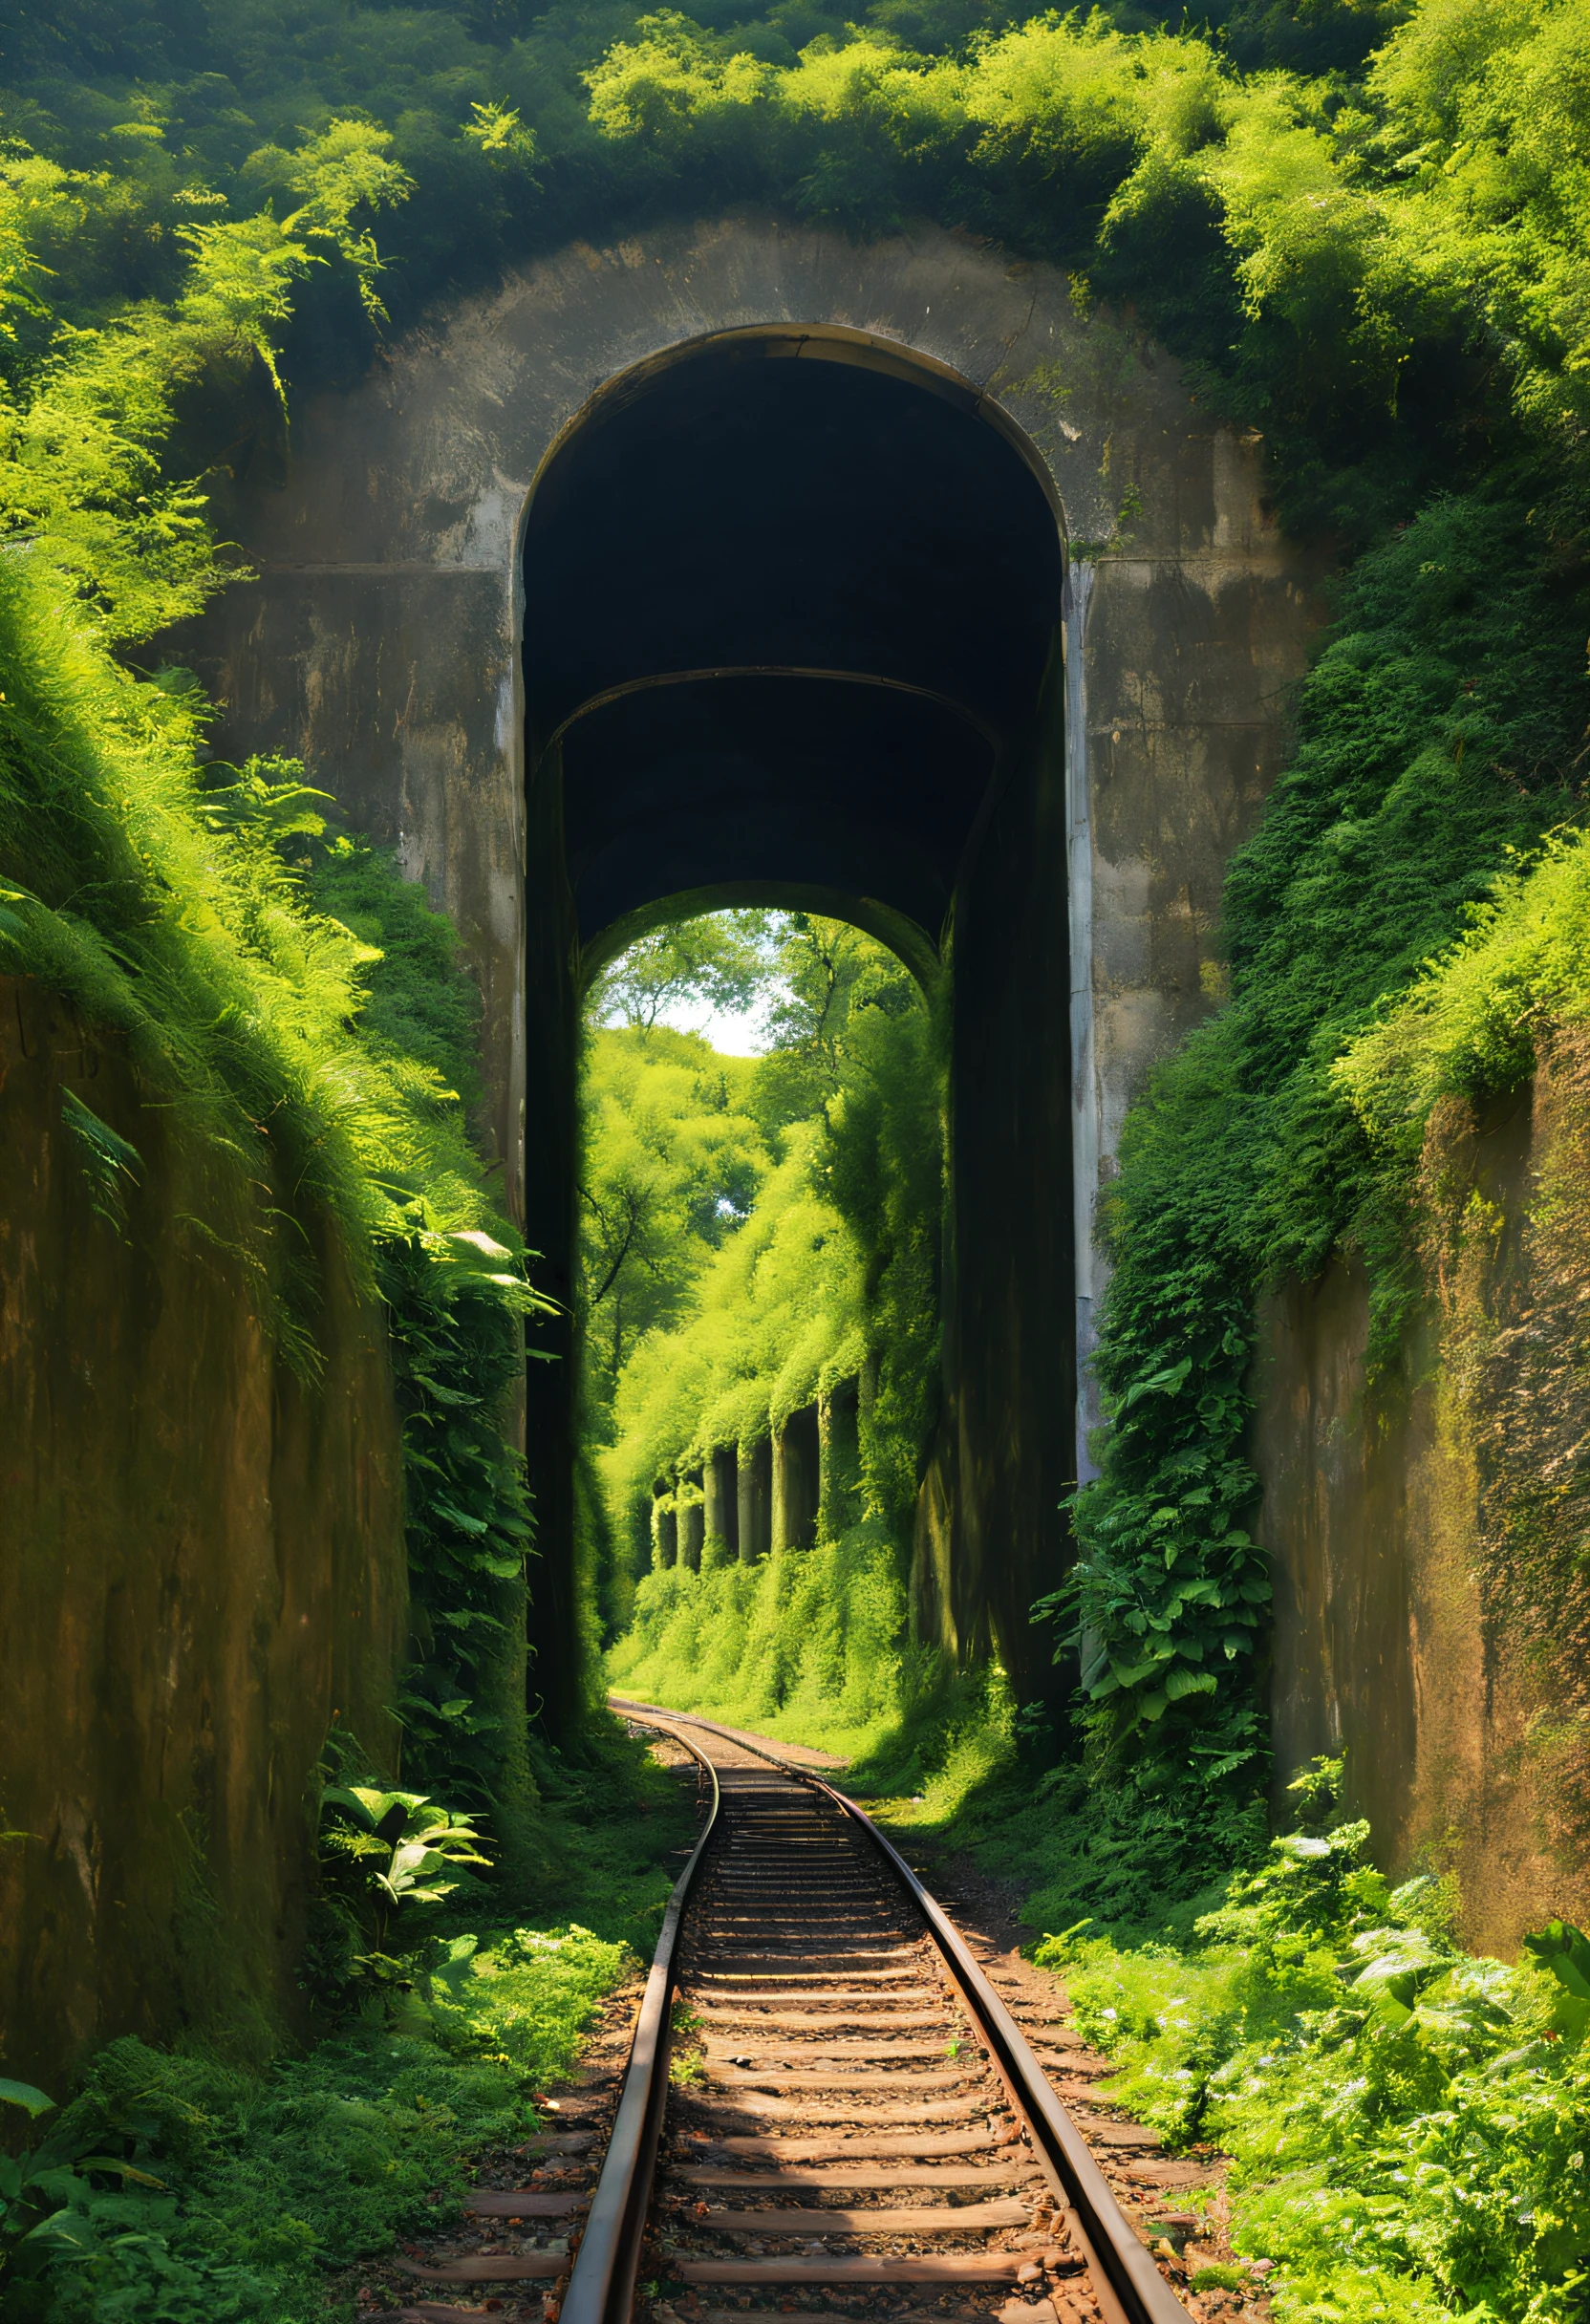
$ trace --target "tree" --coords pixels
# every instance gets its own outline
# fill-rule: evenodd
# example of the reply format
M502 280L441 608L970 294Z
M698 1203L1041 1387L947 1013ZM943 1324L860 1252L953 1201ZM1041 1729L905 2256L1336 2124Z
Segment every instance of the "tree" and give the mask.
M591 1358L588 1380L605 1404L639 1334L672 1323L714 1249L749 1215L767 1161L765 1143L744 1106L754 1061L720 1056L699 1036L655 1024L651 1027L600 1028L591 1038L585 1080L581 1258L582 1300Z
M846 923L803 914L786 915L770 947L770 995L765 1017L768 1044L753 1084L752 1108L769 1135L802 1120L824 1116L847 1081L847 1064L867 1010L880 1009L892 1019L912 1012L921 998L907 969L878 943Z
M693 1443L732 1442L817 1392L824 1376L851 1377L867 1363L872 1387L864 1452L868 1504L904 1539L934 1405L941 1194L940 1067L928 1011L910 971L879 943L842 922L792 913L774 929L761 974L769 1047L759 1059L717 1057L698 1036L613 1029L596 1035L586 1085L589 1155L585 1248L590 1388L609 1408L603 1466L615 1532L626 1537L634 1503ZM758 1175L743 1202L732 1185L735 1129L751 1133Z
M710 914L653 932L631 946L601 975L592 991L587 1012L592 1022L649 1032L677 1008L694 1003L735 1014L748 1011L767 985L777 915L751 909Z

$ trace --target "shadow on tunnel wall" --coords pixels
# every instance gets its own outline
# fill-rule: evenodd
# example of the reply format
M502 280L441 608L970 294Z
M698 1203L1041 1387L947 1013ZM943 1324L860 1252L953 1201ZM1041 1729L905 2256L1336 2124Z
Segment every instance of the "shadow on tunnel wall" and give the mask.
M997 1650L1023 1700L1049 1690L1025 1609L1061 1573L1074 1401L1064 718L1060 619L1065 559L1058 507L1043 462L996 403L945 368L851 332L778 328L723 332L639 364L600 390L548 453L528 505L524 549L527 959L526 1235L565 1312L558 1363L530 1366L528 1423L542 1556L535 1691L554 1731L577 1719L583 1667L576 1539L573 1279L579 995L583 979L645 927L719 904L785 904L853 921L892 945L931 990L952 981L951 1120L942 1415L922 1496L912 1604L919 1632L961 1657Z
M1074 1483L1076 1371L1069 1022L1070 958L1064 874L1066 831L1063 673L1056 656L1032 730L956 893L948 957L953 987L949 1206L944 1295L944 1413L918 1507L913 1589L913 1628L957 1654L996 1651L1022 1705L1037 1700L1058 1717L1076 1678L1056 1670L1028 1613L1034 1598L1056 1585L1071 1550L1063 1501Z

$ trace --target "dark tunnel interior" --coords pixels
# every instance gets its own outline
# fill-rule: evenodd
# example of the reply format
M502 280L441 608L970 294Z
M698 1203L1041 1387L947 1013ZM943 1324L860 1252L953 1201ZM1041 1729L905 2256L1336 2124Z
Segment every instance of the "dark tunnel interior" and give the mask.
M552 453L532 497L525 546L525 677L530 781L561 780L566 859L583 945L670 896L753 900L772 886L860 899L905 917L936 941L979 811L1033 716L1059 619L1064 561L1055 507L1008 423L967 384L857 334L757 331L700 341L624 375L597 396Z

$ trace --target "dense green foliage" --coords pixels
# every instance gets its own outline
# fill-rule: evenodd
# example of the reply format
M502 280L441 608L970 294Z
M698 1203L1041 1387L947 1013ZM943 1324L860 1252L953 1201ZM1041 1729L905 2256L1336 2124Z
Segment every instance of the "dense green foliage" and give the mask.
M373 128L333 124L293 163L294 207L284 221L217 222L196 197L194 226L166 229L164 297L127 304L118 245L138 222L135 185L14 157L0 168L1 523L13 537L0 570L0 969L39 977L126 1045L150 1097L204 1164L205 1198L192 1228L244 1261L257 1307L296 1369L315 1375L326 1268L344 1268L390 1305L402 1427L417 1655L401 1706L415 1772L483 1807L526 1803L521 1722L528 1511L517 1459L505 1440L532 1302L518 1243L501 1220L466 1131L464 1103L476 1093L479 1001L448 925L368 846L326 838L320 800L290 764L227 768L207 756L204 702L180 669L140 680L111 651L189 613L226 581L198 490L161 474L185 394L234 407L254 368L271 374L291 287L326 246L372 261L354 214L372 215L404 189ZM106 1223L136 1237L140 1161L79 1103L71 1115Z
M1107 15L1035 18L942 58L913 53L881 30L778 67L668 13L609 56L592 79L597 119L616 135L649 138L689 166L688 134L746 168L753 115L773 157L761 166L783 175L826 142L829 184L806 188L808 208L967 205L972 220L1071 260L1093 257L1117 286L1166 299L1209 349L1247 312L1267 327L1242 350L1244 371L1275 368L1279 339L1325 367L1314 379L1290 382L1322 425L1386 401L1386 385L1420 344L1466 334L1482 314L1514 339L1520 378L1538 355L1554 375L1581 330L1570 285L1584 220L1571 168L1582 124L1583 84L1572 66L1584 20L1572 6L1496 10L1447 5L1420 9L1400 28L1361 16L1359 33L1391 35L1364 70L1321 89L1278 77L1244 83L1203 37L1118 31ZM1206 261L1192 286L1167 281L1171 244ZM1558 378L1551 400L1576 392Z
M8 2316L67 2324L212 2324L245 2318L301 2324L355 2313L350 2284L329 2301L327 2272L385 2252L396 2234L433 2232L455 2218L469 2153L508 2143L537 2124L533 2092L569 2070L594 2008L625 1969L626 1947L576 1925L494 1931L485 1943L457 1936L397 2023L346 2033L258 2074L202 2054L169 2055L127 2037L99 2052L78 2094L23 2161L18 2199L3 2226L18 2233L5 2292Z
M493 1818L498 1837L519 1846L533 1789L525 1756L526 1571L532 1526L521 1462L510 1443L525 1357L519 1244L496 1216L451 1237L476 1261L467 1269L437 1260L445 1250L422 1198L413 1201L379 1243L376 1280L390 1315L390 1342L403 1438L412 1659L397 1709L404 1730L404 1772ZM414 1061L441 1078L451 1117L478 1092L480 992L460 962L454 930L386 855L358 840L306 834L302 860L309 900L370 949L358 1023L365 1047L385 1061Z
M620 1693L841 1753L870 1752L896 1743L918 1679L907 1646L905 1595L898 1546L876 1521L862 1522L801 1554L709 1567L698 1574L680 1566L645 1575L638 1586L634 1625L609 1655L609 1677Z
M70 996L99 1029L122 1034L149 1089L207 1154L208 1209L197 1228L245 1260L261 1312L300 1371L317 1370L322 1221L333 1220L358 1280L388 1302L405 1448L406 1511L418 1657L401 1707L424 1778L465 1787L477 1805L511 1793L510 1696L523 1700L524 1565L530 1532L520 1464L503 1436L523 1357L523 1317L533 1309L517 1243L498 1216L441 1065L454 1065L478 1005L447 926L368 849L321 844L315 806L290 769L232 770L200 763L189 705L118 672L41 575L0 572L0 643L11 746L0 764L0 967L34 975ZM118 1205L123 1232L138 1233L136 1191ZM374 1023L362 1021L370 979L381 992ZM367 940L393 937L391 959Z
M497 1265L471 1241L494 1216L455 1100L432 1067L346 1029L358 1017L367 950L343 926L308 907L300 873L283 855L313 814L293 769L205 765L192 698L131 678L35 561L10 557L0 570L0 877L5 883L0 968L41 978L104 1031L120 1036L141 1075L212 1157L214 1213L201 1223L234 1249L253 1273L262 1308L298 1366L314 1370L314 1283L275 1227L280 1213L335 1220L356 1278L368 1286L376 1244L409 1229L416 1200L439 1259L483 1277Z
M1086 1504L1083 1628L1110 1730L1204 1728L1220 1668L1250 1669L1263 1599L1241 1517L1252 1488L1237 1449L1252 1291L1279 1266L1317 1263L1351 1216L1366 1233L1362 1159L1339 1096L1310 1093L1329 1049L1451 924L1511 839L1531 839L1563 804L1563 654L1582 531L1587 180L1584 0L1424 0L1405 16L1336 1L1215 11L1202 31L1138 9L1025 21L950 0L882 0L858 26L789 1L760 19L725 7L637 18L619 6L278 11L253 0L126 11L86 0L11 24L8 123L20 140L5 166L9 309L7 506L110 636L134 639L216 585L200 495L180 470L279 457L278 382L363 358L379 323L510 255L663 211L755 197L863 232L924 211L1070 268L1078 300L1127 300L1183 355L1205 402L1263 430L1285 510L1358 543L1413 520L1364 570L1304 709L1304 759L1234 887L1229 921L1235 1012L1171 1068L1128 1136L1116 1216L1118 1284L1101 1366L1121 1424L1106 1487ZM1239 1775L1253 1737L1235 1708L1196 1746L1208 1770ZM634 1289L612 1290L607 1392L616 1390ZM1346 819L1359 836L1336 865L1347 902L1329 900L1328 824ZM1516 672L1485 630L1493 612L1525 643ZM1429 753L1450 750L1456 798L1430 792ZM1314 851L1321 893L1293 873L1294 844ZM1418 582L1386 622L1363 592L1392 593ZM1503 800L1475 769L1479 753L1514 785ZM1435 820L1437 867L1421 867L1423 818ZM427 1690L435 1715L481 1689ZM623 1203L607 1232L618 1258L631 1223ZM322 1173L337 1143L307 1142Z
M1478 1107L1533 1074L1565 1028L1582 1024L1590 1012L1590 834L1556 833L1535 861L1497 879L1487 901L1471 912L1465 935L1344 1050L1333 1067L1333 1081L1345 1097L1377 1151L1402 1179L1420 1158L1432 1112L1441 1100L1455 1097Z
M1253 1691L1268 1595L1263 1558L1245 1529L1257 1484L1242 1452L1258 1295L1294 1275L1315 1275L1339 1247L1359 1249L1369 1267L1379 1365L1394 1373L1400 1321L1417 1282L1406 1179L1382 1165L1335 1063L1453 934L1511 859L1579 804L1586 704L1583 642L1590 607L1579 548L1541 511L1476 495L1439 501L1353 570L1333 634L1302 690L1295 762L1228 878L1223 930L1231 1000L1161 1070L1127 1126L1106 1223L1116 1268L1105 1306L1098 1371L1112 1411L1103 1479L1082 1493L1076 1516L1084 1555L1066 1595L1088 1652L1083 1674L1095 1746L1131 1763L1141 1789L1180 1789L1188 1761L1219 1784L1251 1782L1258 1741ZM1494 1087L1528 1066L1523 1025L1487 1059ZM1393 1019L1372 1053L1382 1060L1402 1049Z
M287 172L292 199L285 218L256 206L247 217L218 217L226 202L150 140L149 124L135 120L94 167L67 168L13 140L0 158L0 539L28 546L29 562L49 567L93 608L97 634L113 642L139 641L198 609L229 576L217 557L202 487L171 467L170 453L243 462L253 435L281 428L279 345L290 319L293 288L330 253L362 283L376 261L367 219L405 197L409 183L385 155L391 139L369 123L334 120L303 140Z
M0 967L39 975L120 1039L211 1173L204 1229L245 1259L260 1312L301 1372L314 1374L322 1263L388 1300L403 1411L417 1640L402 1708L411 1777L501 1820L534 1780L569 1819L517 1838L521 1865L600 1867L602 1784L523 1740L524 1496L502 1432L527 1305L522 1266L466 1142L473 1010L444 931L369 851L327 845L290 769L215 769L181 673L139 680L127 656L222 584L202 480L270 469L288 441L283 391L361 366L383 324L510 258L661 215L759 199L859 234L925 213L1065 266L1077 299L1126 302L1186 358L1201 403L1264 433L1282 512L1364 549L1301 704L1297 757L1226 900L1230 1002L1164 1069L1128 1127L1107 1223L1115 1267L1099 1364L1114 1418L1064 1618L1083 1653L1089 1766L1054 1769L999 1827L1058 1909L1143 1926L1256 1845L1265 1589L1242 1444L1256 1298L1346 1246L1370 1269L1383 1390L1395 1392L1397 1327L1419 1282L1413 1180L1432 1107L1506 1087L1584 1001L1582 851L1568 842L1510 884L1460 951L1427 972L1510 858L1580 807L1590 323L1590 21L1583 0L1234 0L1201 28L1153 5L1021 22L982 0L877 0L856 25L811 0L640 16L619 0L368 9L332 0L76 0L32 11L10 4L0 183ZM866 1739L930 1814L1012 1782L1019 1725L995 1674L918 1669L903 1643L903 1548L932 1408L940 1159L935 1031L903 976L851 938L807 924L777 965L788 990L765 1057L747 1068L650 1026L677 951L612 981L590 1073L583 1392L606 1492L604 1592L629 1684L767 1723ZM1426 1892L1387 1896L1348 1826L1276 1855L1187 1956L1083 1949L1078 2003L1127 2047L1133 2094L1169 2129L1217 2128L1252 2183L1245 2227L1300 2314L1415 2315L1436 2304L1552 2324L1581 2297L1582 2069L1567 2041L1544 2049L1545 1987L1454 1956ZM259 2078L119 2046L69 2128L167 2180L165 2193L85 2172L81 2251L59 2253L62 2315L158 2317L320 2313L314 2266L413 2225L466 2143L508 2133L612 1958L577 1937L548 1992L546 1946L507 1938L437 1961L420 2030L353 2034ZM805 1560L648 1574L634 1522L654 1488L853 1374L863 1383L859 1479ZM73 1118L99 1225L137 1235L140 1156L82 1108ZM686 966L685 983L731 1001L753 970L731 944Z
M610 1663L614 1679L681 1707L706 1704L741 1718L789 1717L858 1733L899 1712L905 1682L904 1585L913 1505L933 1413L941 1168L935 1033L918 991L900 963L852 929L798 915L763 931L762 978L767 1047L756 1060L720 1057L698 1036L637 1027L594 1032L586 1085L587 1201L612 1217L619 1187L653 1190L645 1216L656 1244L643 1286L647 1309L615 1372L602 1318L604 1239L588 1235L588 1371L597 1376L591 1406L612 1380L603 1468L612 1539L628 1566L634 1621ZM860 1396L854 1476L829 1481L813 1551L751 1566L724 1563L722 1543L708 1541L700 1573L654 1565L653 1506L676 1512L698 1492L688 1474L717 1446L752 1449L796 1410L849 1382Z
M1109 2092L1175 2145L1199 2137L1233 2156L1233 2244L1239 2252L1276 2265L1266 2286L1281 2319L1433 2318L1454 2312L1517 2324L1551 2324L1581 2315L1590 2235L1582 2190L1590 2084L1582 2035L1590 2019L1590 1942L1558 1924L1530 1942L1518 1969L1463 1952L1450 1939L1451 1894L1427 1875L1394 1890L1367 1860L1368 1826L1328 1812L1330 1769L1318 1768L1294 1787L1315 1812L1242 1874L1183 1946L1150 1942L1124 1951L1084 1926L1039 1947L1038 1962L1064 1970L1079 2028L1118 2064Z
M1198 369L1205 398L1266 432L1287 507L1362 540L1439 484L1465 482L1512 454L1512 432L1578 469L1589 413L1580 278L1586 258L1584 0L1429 0L1409 12L1341 0L1243 0L1212 10L1208 32L1130 0L1094 15L1020 20L992 0L879 0L855 23L809 0L779 0L763 16L705 0L698 18L594 0L539 11L526 0L468 0L458 11L177 0L134 14L101 0L39 15L14 10L4 125L75 176L71 199L85 205L63 289L76 320L96 323L129 298L170 298L197 237L283 319L290 379L363 361L382 299L398 320L509 258L667 213L760 199L861 232L926 213L1062 263L1089 292L1129 302ZM269 384L247 406L186 391L176 376L194 454L235 465L279 449ZM285 277L323 255L318 267L285 319ZM424 195L382 221L379 255L371 226L412 182Z
M671 1012L695 1008L742 1015L753 1010L766 979L769 916L758 911L731 909L667 925L632 942L597 978L588 998L588 1019L595 1024L619 1024L647 1032L671 1021Z
M538 2123L538 2093L569 2071L602 1996L650 1949L677 1868L669 1860L693 1828L694 1797L619 1736L583 1775L541 1748L535 1770L547 1808L535 1823L535 1853L466 1896L467 1861L416 1870L378 1846L367 1857L333 1849L327 1893L367 1947L382 1936L395 1950L360 1974L330 1957L324 1932L307 1966L321 2006L341 2005L313 2049L251 2063L193 2042L173 2053L125 2038L99 2051L70 2103L56 2111L43 2093L22 2094L34 2117L20 2162L0 2158L0 2306L20 2324L321 2323L357 2313L358 2263L384 2256L397 2236L432 2234L452 2225L470 2164L499 2155ZM368 1831L372 1816L343 1809L358 1749L348 1739L336 1746L325 1824ZM366 1908L372 1868L454 1896L426 1904L387 1897L384 1926ZM21 2086L0 2082L10 2133ZM444 1853L465 1861L474 1851L467 1839Z
M874 1367L890 1437L862 1447L868 1502L893 1524L907 1519L928 1420L941 1173L935 1037L910 974L874 941L840 925L793 915L770 951L768 1048L757 1062L719 1059L697 1043L697 1071L719 1099L720 1147L704 1178L694 1151L674 1160L696 1250L690 1301L633 1345L617 1387L609 1490L617 1515L652 1483L715 1444L750 1444L833 1383ZM634 1075L622 1129L606 1112L604 1078L594 1080L592 1176L605 1173L608 1155L655 1113L648 1090L686 1051L677 1034L655 1048L634 1033L597 1039L628 1042Z
M715 1054L700 1036L658 1026L593 1029L589 1039L583 1087L584 1168L581 1179L581 1268L590 1398L598 1441L610 1435L611 1406L637 1341L675 1323L713 1253L747 1217L767 1159L761 1126L747 1110L751 1061Z
M1429 0L1347 79L1238 78L1207 37L1118 31L1107 14L1039 17L939 57L904 50L882 25L776 64L672 12L653 18L591 75L594 118L615 140L639 146L684 184L794 197L805 213L872 230L916 210L965 224L1080 269L1094 291L1133 302L1171 344L1193 359L1208 398L1265 430L1277 455L1276 484L1296 519L1326 520L1361 538L1433 485L1494 462L1488 432L1515 413L1536 446L1578 465L1584 438L1584 314L1577 293L1590 233L1584 177L1586 15L1577 0L1505 9L1469 0ZM1358 16L1359 38L1390 28Z
M448 925L366 845L326 836L320 799L289 764L220 765L204 748L205 707L180 670L140 679L112 650L189 611L225 581L197 492L161 479L183 391L235 398L252 364L269 373L289 285L335 219L342 162L380 192L379 137L359 130L300 187L312 206L281 227L205 226L183 245L170 296L72 328L40 296L53 259L69 257L80 289L128 219L123 189L22 162L9 165L1 201L11 309L1 519L12 537L0 560L0 971L39 978L130 1055L161 1140L185 1150L194 1194L187 1232L238 1262L252 1307L312 1389L329 1285L341 1275L388 1306L402 1427L415 1652L398 1709L409 1771L486 1811L508 1886L533 1876L541 1913L572 1857L599 1894L605 1863L557 1812L536 1818L524 1719L526 1498L508 1427L534 1296L466 1130L480 1005ZM97 2320L323 2316L326 2264L378 2249L458 2181L463 2148L520 2127L533 2082L566 2065L590 2003L618 1973L620 1944L501 1931L480 1957L453 1949L455 1990L427 2003L401 1958L387 1963L403 2022L365 2028L264 2071L114 2044L31 2162L5 2165L0 2253L8 2313ZM85 1232L140 1237L146 1156L75 1098L64 1116L84 1171ZM304 1969L324 1998L357 1999L362 1980L316 1946ZM579 1810L549 1759L545 1791ZM647 1913L633 1871L613 1890Z
M416 1199L440 1259L484 1274L472 1242L491 1216L457 1103L432 1063L376 1032L353 1034L374 952L304 893L305 852L323 827L294 767L230 769L206 761L204 701L180 670L138 679L109 650L178 618L226 580L195 491L159 482L183 382L235 391L238 367L270 360L291 280L333 216L347 224L349 169L374 201L393 194L374 133L356 133L351 161L333 134L304 180L312 215L269 227L212 223L181 237L169 299L124 306L93 328L42 297L67 257L76 282L110 269L124 193L108 176L81 180L39 161L12 161L0 170L0 324L8 330L0 496L13 539L0 574L0 877L6 880L0 966L38 976L123 1040L139 1070L247 1195L251 1218L208 1221L256 1268L261 1298L293 1360L313 1369L312 1288L274 1230L279 1212L334 1219L356 1277L368 1285L376 1244L411 1228Z
M526 1625L531 1514L520 1457L512 1447L512 1414L522 1382L525 1348L500 1284L439 1265L419 1224L383 1248L378 1280L386 1302L403 1440L412 1659L396 1708L403 1729L405 1772L492 1816L500 1838L507 1838L533 1797L525 1753ZM509 1249L482 1234L478 1247L498 1273L512 1263Z

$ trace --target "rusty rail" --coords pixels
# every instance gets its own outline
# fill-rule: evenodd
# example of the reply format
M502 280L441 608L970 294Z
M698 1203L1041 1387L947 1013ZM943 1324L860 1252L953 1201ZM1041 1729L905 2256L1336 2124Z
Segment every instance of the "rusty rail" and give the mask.
M915 1900L1019 2109L1025 2117L1039 2153L1048 2160L1068 2201L1073 2232L1077 2232L1103 2305L1104 2287L1113 2292L1128 2324L1190 2324L1188 2312L1175 2296L1117 2204L1095 2161L1021 2031L951 1921L880 1829L854 1801L815 1776L810 1779L863 1828Z
M698 1841L669 1899L634 2034L628 2065L605 2160L562 2306L562 2324L627 2324L632 2311L669 2083L672 1998L677 1976L677 1944L689 1897L717 1824L721 1799L716 1770L705 1754L667 1720L653 1718L646 1723L663 1728L706 1769L711 1782L711 1804Z
M1192 2324L1192 2320L1120 2208L1090 2152L1024 2037L954 1925L883 1832L858 1804L816 1775L708 1720L612 1698L617 1714L661 1728L711 1768L682 1730L688 1725L724 1740L823 1792L873 1843L921 1913L1018 2111L1024 2117L1038 2159L1065 2203L1067 2222L1088 2269L1106 2324ZM716 1821L720 1797L715 1770L713 1812L671 1900L637 2027L615 2125L564 2306L562 2324L629 2324L668 2087L668 2024L677 1936L692 1883Z

